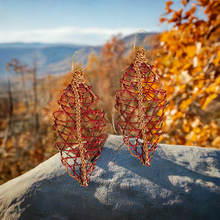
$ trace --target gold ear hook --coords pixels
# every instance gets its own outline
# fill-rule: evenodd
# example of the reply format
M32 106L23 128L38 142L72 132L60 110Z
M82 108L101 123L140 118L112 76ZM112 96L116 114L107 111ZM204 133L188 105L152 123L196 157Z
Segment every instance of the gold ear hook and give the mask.
M83 59L80 65L82 66L83 64L83 62L85 58L85 53L81 50L79 50L75 52L72 59L72 64L71 73L74 69L74 59L75 55L79 52L82 52L84 56L83 55Z
M146 36L147 36L147 32L143 29L142 29L138 31L135 35L134 45L133 50L135 50L136 42L136 37L139 32L144 31L146 34L145 38L142 44L143 46L145 44Z

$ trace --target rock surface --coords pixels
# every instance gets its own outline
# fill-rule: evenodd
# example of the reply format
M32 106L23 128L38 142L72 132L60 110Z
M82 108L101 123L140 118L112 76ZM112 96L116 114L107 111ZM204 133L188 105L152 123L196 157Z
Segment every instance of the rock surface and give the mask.
M57 220L86 219L90 220L97 219L105 220L112 219L176 219L181 220L200 219L220 219L220 150L196 147L167 145L159 145L155 153L150 167L143 166L139 160L131 156L127 148L123 143L122 136L110 135L105 144L87 188L79 186L78 182L69 176L60 161L60 155L57 154L51 158L25 174L10 181L0 186L0 219L5 220L13 220L17 219L26 220Z

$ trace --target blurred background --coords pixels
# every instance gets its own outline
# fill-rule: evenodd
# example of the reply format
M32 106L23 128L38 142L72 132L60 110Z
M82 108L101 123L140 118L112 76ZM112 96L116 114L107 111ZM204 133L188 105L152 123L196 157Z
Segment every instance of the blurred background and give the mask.
M216 0L175 0L171 1L159 0L152 1L148 0L71 0L64 1L58 0L36 0L30 1L26 0L14 1L0 0L0 184L5 182L26 172L57 153L54 147L56 135L52 129L53 120L52 113L58 109L57 101L72 78L71 69L72 56L78 50L83 50L85 54L84 67L87 83L93 87L93 91L99 96L101 107L105 111L106 127L106 132L113 134L120 134L117 125L117 114L114 108L115 100L115 92L120 88L119 81L134 57L133 48L135 34L142 28L147 32L146 42L147 58L155 66L154 70L160 75L163 86L167 93L168 105L165 113L164 134L160 139L161 143L198 146L203 147L220 148L220 2ZM137 45L141 45L146 36L143 31L137 34ZM76 57L75 66L83 59L79 52Z

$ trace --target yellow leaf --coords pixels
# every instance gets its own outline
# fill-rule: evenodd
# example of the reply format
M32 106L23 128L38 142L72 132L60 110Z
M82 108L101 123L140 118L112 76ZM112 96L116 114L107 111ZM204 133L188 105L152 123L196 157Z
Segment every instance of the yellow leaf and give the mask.
M182 67L183 64L179 58L177 60L176 58L173 62L173 67L176 67L177 69L181 67Z
M210 95L206 98L206 100L204 104L203 103L202 109L204 110L207 105L214 99L219 95L215 94L212 94Z
M160 136L158 141L159 143L166 138L164 136Z
M204 80L199 80L201 81L198 81L197 87L200 89L202 88L205 82Z
M204 96L199 100L199 104L202 106L205 102L206 100L206 96Z
M166 88L166 91L168 95L170 94L174 94L172 93L176 90L171 86L170 86Z
M190 126L186 125L184 125L183 128L184 132L189 133L190 129Z
M218 136L212 141L211 145L220 147L220 137Z
M183 101L182 102L179 107L181 110L182 111L183 111L191 104L193 100L192 99L188 99Z
M204 80L205 78L205 74L204 73L200 73L200 74L193 78L193 80Z
M205 91L208 93L211 93L214 92L212 93L217 92L217 86L215 84L211 84L211 85L207 87Z
M174 121L179 118L181 118L183 114L181 113L183 112L178 112L173 116L172 117L173 122Z
M202 130L198 127L194 127L196 128L193 128L193 130L195 134L199 134L201 131Z
M219 127L212 119L210 124L211 128L218 129L219 129Z
M164 110L160 109L159 110L157 113L158 116L162 116L163 115L163 111Z
M191 67L192 64L188 63L186 63L183 67L183 68L181 69L186 70Z
M190 56L191 58L194 57L196 50L197 49L195 45L190 46L186 47L186 52L189 58Z
M190 71L192 76L193 76L197 74L199 73L197 72L201 72L203 70L201 66L196 66L198 67L194 68Z
M182 57L183 51L181 48L179 48L176 53L176 57Z
M174 66L168 71L171 73L176 73L178 70L176 66Z
M217 66L220 60L220 51L218 51L217 56L212 62L213 62L215 66Z
M196 141L197 137L197 134L195 132L191 138L191 142L192 142Z
M217 85L220 84L220 75L215 81L216 86Z
M211 62L214 63L215 66L219 66L218 65L220 59L218 57L216 58Z
M184 84L179 86L179 90L181 90L185 89L186 85L187 84Z

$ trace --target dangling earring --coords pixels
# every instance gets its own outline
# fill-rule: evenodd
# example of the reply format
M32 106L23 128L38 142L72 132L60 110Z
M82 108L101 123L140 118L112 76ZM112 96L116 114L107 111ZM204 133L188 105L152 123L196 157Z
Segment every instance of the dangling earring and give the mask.
M121 89L116 92L116 103L115 107L120 112L119 121L117 125L123 134L123 139L129 150L132 155L141 160L142 164L149 166L153 155L157 147L158 140L163 131L162 127L164 115L164 109L167 104L166 97L166 91L161 88L160 83L160 76L151 70L155 67L149 64L146 57L146 53L143 41L143 45L137 48L135 52L135 57L132 64L126 69L122 79L120 81ZM145 30L140 30L135 34L134 51L135 49L136 37L137 33Z
M70 176L78 180L81 186L88 186L89 178L93 171L97 160L101 153L101 149L107 137L103 132L103 128L105 124L104 119L104 114L98 102L98 97L92 91L92 87L87 85L86 84L82 67L83 60L80 66L74 69L74 57L78 51L73 55L72 66L73 77L71 82L64 91L58 103L61 108L53 113L54 121L53 129L57 131L58 135L56 139L55 148L59 150L61 154L61 160ZM84 55L85 59L85 53L81 51Z

